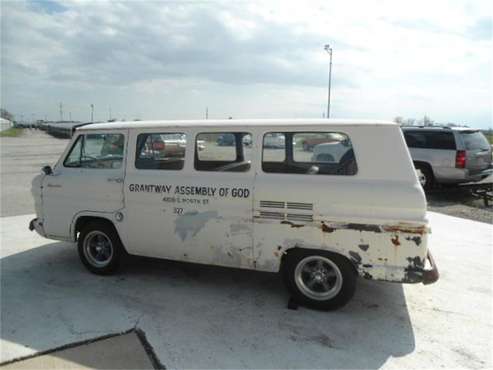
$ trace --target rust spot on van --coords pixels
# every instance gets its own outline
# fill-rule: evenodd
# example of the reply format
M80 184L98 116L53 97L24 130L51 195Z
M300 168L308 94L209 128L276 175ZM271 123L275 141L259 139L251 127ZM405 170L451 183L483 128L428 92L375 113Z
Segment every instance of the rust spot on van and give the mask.
M409 263L405 270L405 276L402 282L409 283L415 283L422 282L423 278L424 261L418 256L414 257L408 257L407 259Z
M335 231L336 229L327 225L323 222L322 221L321 228L323 232L331 233Z
M285 221L281 221L281 224L283 224L289 225L293 228L300 228L306 226L302 224L294 224L293 222L284 220Z
M391 240L394 246L400 246L399 236L397 235L394 236L396 237L391 238Z
M379 225L367 224L363 224L351 223L346 225L345 229L354 230L362 232L362 231L380 233L383 231Z
M420 246L422 239L421 241L421 237L417 236L413 237L407 237L406 240L411 241L412 241L418 246Z
M391 226L385 226L383 227L384 231L389 232L398 232L416 234L422 235L428 232L428 228L425 226L418 226L416 227L404 225L395 225Z
M358 265L362 263L361 262L362 260L360 255L359 254L359 253L353 251L349 251L349 254L351 258L352 262L353 262Z

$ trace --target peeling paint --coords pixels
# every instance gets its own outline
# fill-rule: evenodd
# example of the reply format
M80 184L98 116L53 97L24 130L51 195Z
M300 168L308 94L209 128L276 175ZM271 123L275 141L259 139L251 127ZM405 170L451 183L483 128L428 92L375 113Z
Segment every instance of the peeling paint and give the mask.
M281 221L281 224L289 225L293 228L301 228L305 226L304 224L296 224L290 221L283 220L285 221Z
M420 236L416 236L414 237L406 237L406 240L411 241L412 241L417 245L415 246L420 246L421 242L422 241Z
M400 246L401 244L399 240L399 236L397 235L395 235L392 239L391 237L391 241L394 246Z
M330 227L323 222L322 221L321 227L322 231L327 233L331 233L335 231L336 229L332 227Z
M175 232L181 239L183 241L188 237L194 237L203 229L207 222L213 219L218 219L218 211L209 211L203 212L193 211L185 213L179 217L175 221Z
M369 244L359 244L358 247L363 251L367 251L369 248Z
M428 227L424 226L420 226L414 227L416 226L402 225L392 225L390 226L385 226L384 225L383 230L387 232L394 232L411 233L423 235L429 232L429 231Z
M359 264L361 263L361 255L360 257L359 253L353 251L349 251L349 255L351 256L351 259L354 263Z
M252 231L251 227L246 224L231 224L230 226L230 230L231 234L246 233L251 233Z

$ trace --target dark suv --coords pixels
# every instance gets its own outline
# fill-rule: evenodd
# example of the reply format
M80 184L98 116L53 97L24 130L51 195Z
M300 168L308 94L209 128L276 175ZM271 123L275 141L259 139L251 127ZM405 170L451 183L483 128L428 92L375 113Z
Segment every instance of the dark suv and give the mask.
M485 136L479 130L466 128L430 127L401 127L416 169L419 170L420 182L425 189L431 189L436 183L447 184L455 184L480 181L492 173L492 148Z

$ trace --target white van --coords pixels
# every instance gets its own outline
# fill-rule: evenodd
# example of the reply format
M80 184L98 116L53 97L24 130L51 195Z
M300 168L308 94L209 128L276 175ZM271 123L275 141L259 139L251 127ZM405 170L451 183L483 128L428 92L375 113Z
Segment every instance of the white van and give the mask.
M301 304L321 309L332 309L342 306L353 296L358 275L368 279L408 283L433 283L439 274L427 247L426 201L399 126L390 122L330 120L208 120L204 121L149 121L90 124L77 129L70 144L53 169L48 166L32 182L37 216L29 226L46 238L77 242L80 259L91 272L108 275L116 270L123 253L199 263L273 272L282 272L292 297ZM317 162L303 147L304 137L323 145L325 137L333 146L336 139L344 144L345 154ZM168 150L168 145L175 145L177 136L185 150ZM266 138L276 137L281 145L265 145ZM217 144L227 135L231 139L226 146Z

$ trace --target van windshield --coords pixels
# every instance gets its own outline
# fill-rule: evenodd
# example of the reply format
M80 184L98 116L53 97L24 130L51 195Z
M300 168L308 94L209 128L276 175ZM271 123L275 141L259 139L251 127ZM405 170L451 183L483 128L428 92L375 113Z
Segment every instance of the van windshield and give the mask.
M464 141L465 147L468 150L475 150L479 149L484 150L488 150L490 146L485 136L479 131L466 131L461 134Z

